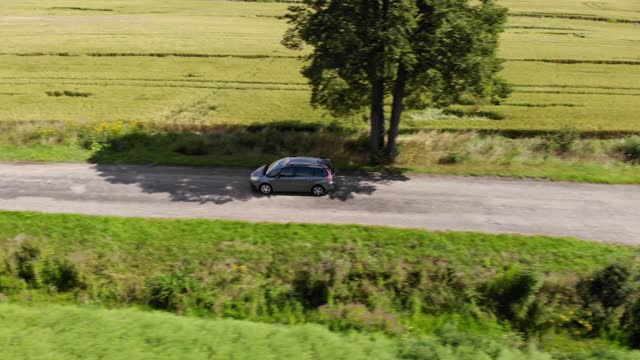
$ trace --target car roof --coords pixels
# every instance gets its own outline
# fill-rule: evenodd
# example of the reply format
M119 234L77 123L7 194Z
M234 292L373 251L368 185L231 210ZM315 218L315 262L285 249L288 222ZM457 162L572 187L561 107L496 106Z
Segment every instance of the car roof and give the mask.
M322 158L308 157L304 157L300 156L302 157L291 157L287 158L286 157L287 161L285 161L286 165L326 165L331 162L330 161L330 160Z

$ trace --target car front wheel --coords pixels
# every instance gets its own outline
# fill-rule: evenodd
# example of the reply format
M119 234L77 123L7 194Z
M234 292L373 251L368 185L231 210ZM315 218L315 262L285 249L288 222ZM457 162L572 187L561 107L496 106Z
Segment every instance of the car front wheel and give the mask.
M273 191L271 185L267 184L261 184L259 188L260 192L263 194L267 195L272 193Z
M311 193L315 196L324 196L326 193L326 191L324 187L319 185L317 185L313 187Z

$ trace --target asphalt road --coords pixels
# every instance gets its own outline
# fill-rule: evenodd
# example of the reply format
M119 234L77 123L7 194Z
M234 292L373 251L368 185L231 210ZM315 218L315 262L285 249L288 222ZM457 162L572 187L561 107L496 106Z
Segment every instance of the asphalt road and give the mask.
M164 167L70 164L0 164L0 210L29 210L33 211L145 217L226 219L278 222L348 223L431 229L572 236L590 240L640 245L640 186L583 184L445 176L357 174L338 176L339 188L330 196L319 198L303 195L286 194L262 196L251 191L248 184L249 169Z

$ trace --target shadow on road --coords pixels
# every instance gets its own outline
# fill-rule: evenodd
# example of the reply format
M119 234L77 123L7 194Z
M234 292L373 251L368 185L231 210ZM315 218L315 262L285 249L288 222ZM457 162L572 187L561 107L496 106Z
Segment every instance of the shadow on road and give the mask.
M112 184L137 185L147 194L159 194L166 193L172 201L185 202L224 204L234 201L246 201L252 198L265 196L252 190L248 181L250 170L234 168L201 168L162 166L117 165L97 164L95 168L100 176ZM405 181L409 179L400 172L371 173L361 172L354 172L341 175L337 177L337 188L328 197L333 200L346 201L353 199L356 194L371 195L376 191L379 185L399 181ZM306 194L290 194L275 194L271 197L286 196L311 196Z

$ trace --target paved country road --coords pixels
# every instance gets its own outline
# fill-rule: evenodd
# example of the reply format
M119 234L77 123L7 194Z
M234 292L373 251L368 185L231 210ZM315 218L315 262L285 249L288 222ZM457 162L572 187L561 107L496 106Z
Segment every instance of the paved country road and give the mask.
M33 211L147 217L230 219L255 221L369 224L441 230L454 230L570 236L591 240L629 244L640 244L640 186L581 184L446 176L354 174L338 176L339 189L330 196L319 198L302 195L275 195L267 197L251 192L248 183L249 169L168 167L72 164L0 164L0 210L29 210Z

